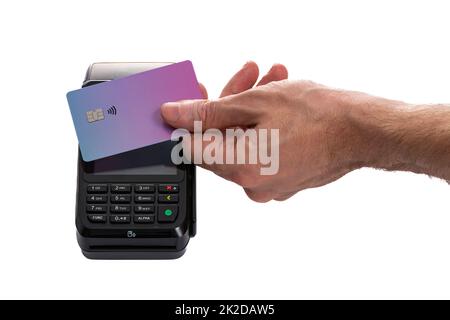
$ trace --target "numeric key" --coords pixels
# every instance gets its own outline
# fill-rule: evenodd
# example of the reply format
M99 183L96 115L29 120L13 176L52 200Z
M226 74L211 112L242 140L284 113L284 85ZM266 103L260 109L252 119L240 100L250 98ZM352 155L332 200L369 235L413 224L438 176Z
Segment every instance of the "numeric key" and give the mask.
M89 213L105 213L107 210L107 206L105 205L87 205L86 207L86 211Z
M139 205L134 207L134 212L137 213L153 213L154 211L154 207L153 205L147 206L143 205Z
M139 196L135 196L134 201L137 203L153 203L155 201L155 197L152 195L137 195Z
M113 213L129 213L131 211L131 207L130 206L122 205L115 205L110 207L110 212Z
M136 193L154 193L155 191L155 186L152 184L139 184L135 185L134 189Z
M131 191L131 186L128 184L114 184L112 185L111 186L111 193L130 193Z
M87 196L86 197L86 202L90 204L95 203L106 203L107 201L107 196L105 195L89 195Z
M106 184L89 184L87 187L87 192L90 193L106 193L108 189Z
M113 223L119 224L130 223L131 220L129 215L114 215L110 216L110 222Z
M110 199L111 203L130 203L131 199L131 196L127 195L114 195L113 197L112 195Z

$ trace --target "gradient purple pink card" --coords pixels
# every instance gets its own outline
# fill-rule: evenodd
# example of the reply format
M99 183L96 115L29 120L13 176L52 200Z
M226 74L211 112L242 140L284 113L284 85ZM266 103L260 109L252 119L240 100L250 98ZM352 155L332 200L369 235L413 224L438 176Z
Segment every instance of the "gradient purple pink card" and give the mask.
M160 115L160 106L166 102L187 99L198 99L202 97L191 61L184 61L115 80L98 84L69 92L67 98L75 127L82 156L84 161L91 161L147 146L164 141L169 140L173 129L164 123Z

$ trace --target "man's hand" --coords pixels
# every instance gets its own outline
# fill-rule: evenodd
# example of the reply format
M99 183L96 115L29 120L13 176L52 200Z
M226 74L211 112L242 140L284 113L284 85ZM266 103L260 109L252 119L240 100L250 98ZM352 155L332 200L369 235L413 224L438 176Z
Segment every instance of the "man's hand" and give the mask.
M242 186L250 198L258 202L287 199L300 190L324 185L341 177L352 170L366 166L394 170L408 170L450 179L450 110L449 106L419 107L371 96L361 93L332 89L309 81L287 81L287 70L278 64L275 71L262 78L259 86L252 88L257 78L257 66L251 62L234 76L222 93L222 97L216 100L199 100L170 103L162 105L162 116L170 125L192 131L194 121L202 121L204 130L211 128L223 129L233 127L260 129L279 129L279 145L280 155L279 172L272 176L260 175L261 164L251 165L223 164L201 165L217 174Z

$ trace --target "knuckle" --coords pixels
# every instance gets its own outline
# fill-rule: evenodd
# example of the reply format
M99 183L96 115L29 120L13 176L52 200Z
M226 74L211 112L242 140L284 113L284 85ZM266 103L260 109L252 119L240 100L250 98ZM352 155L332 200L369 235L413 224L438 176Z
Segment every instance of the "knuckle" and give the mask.
M282 79L284 80L272 81L265 85L265 88L269 90L270 91L275 91L282 90L286 87L290 85L292 82L293 81L286 79ZM262 88L263 90L265 89L263 88Z
M232 181L233 181L241 186L246 188L251 187L255 187L259 184L258 177L256 177L247 171L243 168L243 170L241 170L235 173L232 177Z
M328 95L330 91L329 89L322 87L314 87L309 89L304 92L304 100L307 106L314 108L321 105L325 102L327 101Z
M195 119L204 122L205 124L212 123L214 119L216 111L217 105L216 107L216 102L212 101L204 101L200 100L195 103L194 107L195 113Z
M280 195L282 196L277 196L273 199L276 201L284 201L292 197L292 195Z
M270 194L263 192L253 191L250 189L244 188L245 191L248 197L252 200L259 203L265 203L271 200L272 200L272 198Z
M303 89L308 89L319 86L318 84L310 80L297 80L295 82L297 86Z
M257 87L256 87L239 94L239 96L242 104L244 105L248 105L261 104L266 100L269 95L267 88Z
M247 91L246 94L246 99L253 105L259 106L259 110L265 106L271 107L276 106L284 105L292 99L291 95L289 93L288 87L290 83L288 80L280 80L271 82L263 86L259 86Z

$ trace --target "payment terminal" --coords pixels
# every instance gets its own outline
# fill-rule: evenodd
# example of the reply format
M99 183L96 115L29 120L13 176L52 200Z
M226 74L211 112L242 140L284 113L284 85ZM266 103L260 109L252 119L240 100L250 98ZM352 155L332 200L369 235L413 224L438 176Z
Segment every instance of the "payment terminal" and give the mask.
M191 165L174 165L171 161L171 149L176 142L169 141L89 162L83 161L80 151L78 151L78 168L76 206L76 218L77 240L85 257L92 259L173 259L183 255L190 238L196 234L196 202L195 167ZM166 65L170 63L94 63L89 67L82 87L94 85Z

